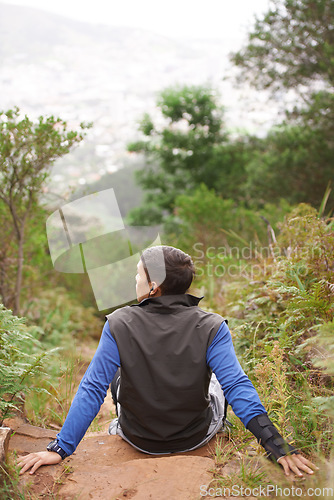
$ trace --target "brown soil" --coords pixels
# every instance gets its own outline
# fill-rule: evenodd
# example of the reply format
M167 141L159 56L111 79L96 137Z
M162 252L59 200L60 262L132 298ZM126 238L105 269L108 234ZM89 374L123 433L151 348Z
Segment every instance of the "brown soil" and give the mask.
M136 450L118 436L109 436L107 432L109 424L116 412L109 392L98 415L73 455L67 458L60 465L40 467L33 476L26 473L20 477L20 487L27 490L34 500L48 499L59 500L119 500L124 499L147 500L196 500L203 499L200 488L207 485L213 480L216 469L215 452L216 437L205 446L192 452L160 456L146 455ZM45 450L48 443L57 436L58 427L54 425L55 430L49 430L29 425L22 414L14 419L8 419L3 423L14 431L9 443L9 460L13 461L15 456ZM92 349L87 347L87 352L81 352L84 362L77 376L79 382L92 356ZM228 465L228 473L239 470L240 466L237 460L232 460Z
M209 484L212 479L215 468L214 452L215 438L206 446L192 452L161 456L146 455L137 451L118 436L108 436L107 430L110 419L110 411L114 410L111 397L107 397L99 415L99 432L88 431L73 455L67 458L59 465L41 467L33 476L26 473L20 479L21 486L37 499L84 500L117 500L124 499L149 500L174 500L201 499L200 486ZM30 425L20 418L6 420L6 425L11 427L15 432L10 439L9 448L12 461L15 452L19 455L44 450L49 442L55 438L56 431L38 428Z

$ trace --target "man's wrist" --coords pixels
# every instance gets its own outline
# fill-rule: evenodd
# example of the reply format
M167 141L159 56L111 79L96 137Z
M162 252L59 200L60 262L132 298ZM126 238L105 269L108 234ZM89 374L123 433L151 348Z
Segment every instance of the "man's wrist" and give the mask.
M66 452L59 446L58 441L56 438L55 440L51 441L47 446L47 451L54 452L56 452L62 459L63 460L68 456Z
M269 418L266 414L263 414L253 417L247 425L247 428L254 434L258 441L263 447L266 450L268 458L275 461L289 454L300 453L294 447L285 441Z

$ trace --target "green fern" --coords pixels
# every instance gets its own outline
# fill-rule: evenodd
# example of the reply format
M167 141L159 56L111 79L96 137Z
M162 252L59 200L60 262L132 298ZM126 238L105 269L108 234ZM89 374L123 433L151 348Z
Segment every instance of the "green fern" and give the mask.
M22 400L21 393L26 394L33 390L39 390L30 383L34 375L43 373L43 366L46 360L56 349L48 351L43 350L40 343L29 331L25 323L25 319L13 316L11 311L7 309L0 303L0 426L3 420L11 415L12 411L16 409Z

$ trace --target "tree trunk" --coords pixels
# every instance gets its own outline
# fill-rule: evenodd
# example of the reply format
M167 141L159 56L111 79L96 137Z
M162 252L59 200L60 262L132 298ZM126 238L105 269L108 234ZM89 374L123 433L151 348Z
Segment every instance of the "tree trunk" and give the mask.
M15 290L15 298L13 312L15 316L20 316L20 297L22 285L23 266L24 258L23 243L24 245L24 226L22 225L19 235L18 242L18 258L17 263L18 261L17 272Z

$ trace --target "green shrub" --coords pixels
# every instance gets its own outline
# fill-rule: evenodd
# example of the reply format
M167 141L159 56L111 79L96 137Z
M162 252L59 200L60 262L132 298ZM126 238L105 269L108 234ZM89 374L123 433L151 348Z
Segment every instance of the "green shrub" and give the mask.
M205 184L201 184L191 195L181 195L177 197L175 215L177 215L182 233L178 238L178 243L191 253L192 246L199 242L203 244L205 250L209 247L226 247L228 252L231 246L241 248L251 242L261 247L268 244L268 235L267 220L276 229L277 223L292 209L283 199L279 205L266 204L262 210L256 210L242 203L237 203L232 199L225 197L218 196L214 191L209 189Z

